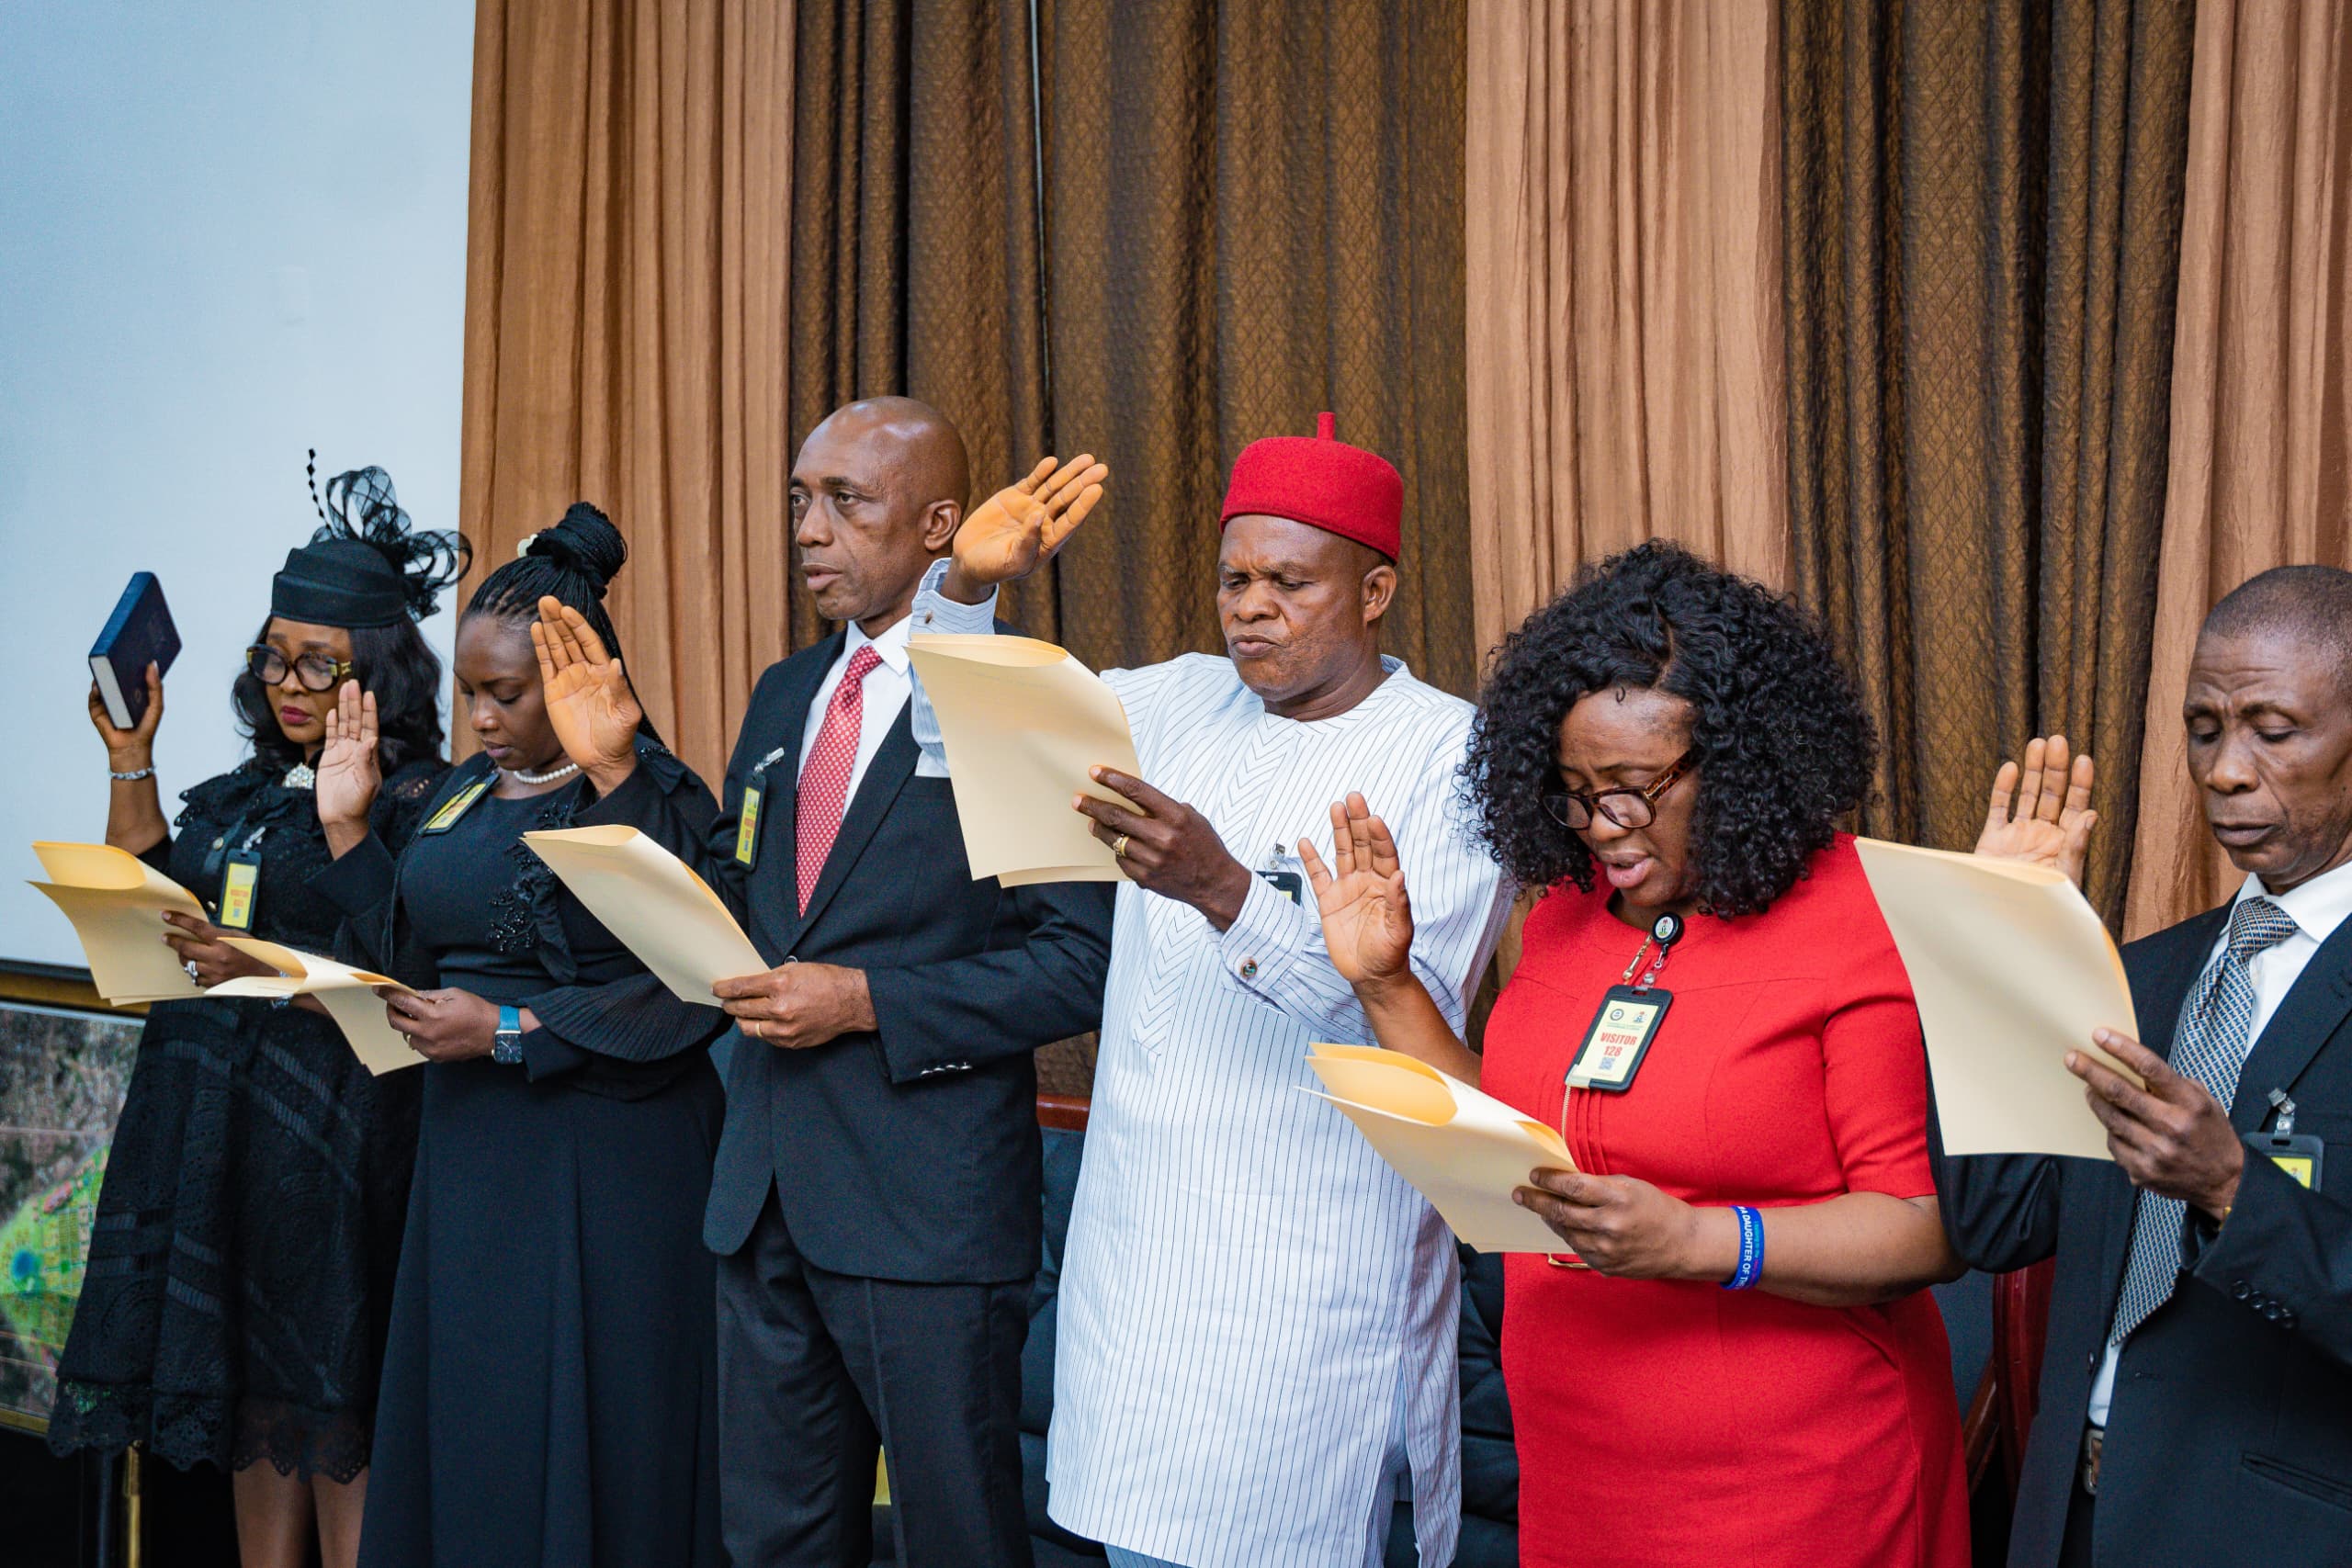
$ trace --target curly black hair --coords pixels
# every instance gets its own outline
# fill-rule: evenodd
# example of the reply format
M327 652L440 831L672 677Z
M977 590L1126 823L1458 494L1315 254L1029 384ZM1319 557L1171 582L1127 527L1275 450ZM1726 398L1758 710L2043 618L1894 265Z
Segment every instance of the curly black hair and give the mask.
M1832 841L1838 819L1862 803L1870 789L1876 738L1857 693L1817 624L1793 602L1658 539L1584 568L1574 586L1532 615L1504 641L1481 694L1461 784L1483 840L1521 886L1549 888L1566 880L1589 892L1596 881L1592 857L1580 837L1548 815L1542 799L1559 789L1558 733L1569 708L1590 693L1615 688L1662 690L1691 704L1692 752L1699 790L1691 834L1699 903L1706 912L1724 918L1762 911L1803 877L1813 856Z

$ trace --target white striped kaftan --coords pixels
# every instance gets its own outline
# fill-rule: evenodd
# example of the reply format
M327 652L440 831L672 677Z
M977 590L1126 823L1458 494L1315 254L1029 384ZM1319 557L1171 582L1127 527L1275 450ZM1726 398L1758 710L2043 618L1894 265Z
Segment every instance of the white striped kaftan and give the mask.
M1459 1526L1458 1271L1451 1232L1333 1106L1301 1090L1320 1086L1304 1062L1313 1042L1370 1043L1364 1014L1325 952L1310 891L1301 906L1257 877L1238 919L1221 935L1191 906L1121 885L1090 1124L1061 1278L1049 1472L1051 1517L1078 1533L1194 1568L1360 1568L1386 1478L1399 1411L1422 1562L1450 1562ZM1305 724L1269 715L1226 659L1190 655L1160 665L1104 674L1127 708L1146 782L1207 816L1229 852L1252 870L1301 870L1293 845L1306 836L1330 863L1329 802L1359 789L1396 832L1417 919L1413 965L1457 1032L1510 908L1502 874L1466 829L1456 784L1473 710L1385 659L1386 681L1347 714ZM922 631L988 632L994 605L963 606L938 595L935 568L912 616ZM916 684L915 738L937 753L937 723Z

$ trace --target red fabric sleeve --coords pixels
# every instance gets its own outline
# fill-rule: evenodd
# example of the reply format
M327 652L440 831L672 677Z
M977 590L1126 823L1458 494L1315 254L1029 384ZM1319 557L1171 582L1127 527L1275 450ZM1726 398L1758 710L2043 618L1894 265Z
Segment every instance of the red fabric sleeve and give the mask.
M1921 1026L1905 970L1856 863L1852 881L1855 902L1844 943L1856 959L1830 976L1822 1038L1826 1112L1849 1190L1883 1192L1904 1198L1933 1196L1936 1191L1927 1138L1928 1090Z

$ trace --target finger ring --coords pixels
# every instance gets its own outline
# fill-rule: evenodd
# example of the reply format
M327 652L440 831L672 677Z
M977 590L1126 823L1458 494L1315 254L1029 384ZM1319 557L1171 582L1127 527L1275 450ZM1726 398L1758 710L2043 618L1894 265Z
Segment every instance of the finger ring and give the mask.
M1114 858L1124 859L1127 855L1130 840L1130 834L1119 833L1110 846Z
M182 965L192 980L200 982L201 977L197 963L193 960L186 960Z

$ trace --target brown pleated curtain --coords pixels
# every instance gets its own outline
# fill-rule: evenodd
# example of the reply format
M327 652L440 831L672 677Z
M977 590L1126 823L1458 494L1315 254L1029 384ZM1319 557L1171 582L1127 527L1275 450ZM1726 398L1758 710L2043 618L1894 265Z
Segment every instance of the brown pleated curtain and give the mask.
M658 728L691 765L716 780L753 679L789 647L784 607L795 593L781 520L789 456L785 412L794 23L790 0L481 0L477 9L468 271L460 513L478 551L470 582L514 554L517 542L583 497L610 511L632 552L610 603L632 678Z
M1048 1L1041 6L1054 441L1105 455L1115 467L1112 498L1063 554L1058 588L1062 640L1090 663L1129 664L1221 646L1214 607L1217 510L1230 461L1251 438L1311 432L1317 410L1335 409L1340 436L1390 456L1405 476L1405 556L1385 642L1425 679L1466 694L1474 678L1463 376L1463 0L1399 0L1385 6L1235 5L1187 0L1130 6Z
M1335 408L1343 436L1394 457L1408 482L1406 587L1389 620L1390 644L1428 678L1466 692L1472 673L1462 398L1462 23L1459 1L1386 7L1041 5L1035 13L983 0L802 0L794 141L790 410L793 439L849 398L899 390L940 405L967 431L978 491L1005 482L1047 449L1095 451L1114 467L1110 498L1052 570L1007 596L1007 615L1101 668L1220 647L1213 604L1217 508L1230 459L1256 435L1308 431L1318 410Z
M1876 799L1863 813L1868 832L1951 848L1973 841L1993 768L2031 735L2060 730L2098 755L2101 820L2088 890L2111 920L2120 914L2128 873L2156 593L2193 16L2187 0L1785 0L1781 9L1789 471L1795 584L1858 675L1884 743Z
M938 406L964 433L979 496L1025 471L1048 447L1030 28L1026 6L989 0L798 0L797 95L792 105L790 357L786 457L829 412L857 398L898 392ZM1059 638L1053 569L1035 580L1008 589L1001 611L1035 636ZM792 640L800 645L821 634L812 606L796 602Z
M1676 0L1579 0L1579 4L1474 4L1468 16L1467 331L1471 518L1478 648L1484 651L1572 579L1578 565L1654 536L1674 538L1755 578L1785 586L1789 569L1781 332L1777 18L1769 6L1690 6Z
M2173 401L2170 478L2159 580L2155 646L2147 691L2142 800L2128 928L2138 933L2218 904L2240 880L2212 844L2188 779L2178 712L2197 625L2214 601L2246 578L2275 565L2314 562L2352 569L2352 7L2343 0L2204 0L2199 13Z

